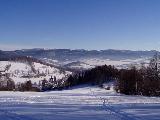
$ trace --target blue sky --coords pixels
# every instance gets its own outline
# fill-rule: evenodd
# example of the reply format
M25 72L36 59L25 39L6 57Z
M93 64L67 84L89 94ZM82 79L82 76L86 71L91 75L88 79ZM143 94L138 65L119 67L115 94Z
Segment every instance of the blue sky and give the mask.
M149 50L153 49L160 50L160 0L0 0L0 49L7 50L19 49L26 48L59 48L82 49L119 49L142 50Z

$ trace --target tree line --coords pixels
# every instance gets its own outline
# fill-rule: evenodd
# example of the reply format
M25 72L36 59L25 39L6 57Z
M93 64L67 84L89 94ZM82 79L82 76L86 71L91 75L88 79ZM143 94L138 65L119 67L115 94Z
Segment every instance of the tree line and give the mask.
M139 69L138 69L135 67L133 67L129 69L125 70L126 69L121 69L119 72L119 76L117 84L117 91L121 93L123 93L129 95L137 95L154 96L160 96L160 57L157 53L151 60L148 66L145 66L143 63Z
M36 91L37 92L41 91L38 85L32 84L31 80L29 80L23 83L15 83L13 80L6 76L0 76L0 91Z
M118 78L118 68L117 70L114 66L108 65L110 66L104 65L102 66L100 66L90 69L91 70L87 70L77 74L70 75L67 80L67 86L69 87L81 84L86 84L86 83L88 84L102 86L104 82L111 81L109 80L114 80Z

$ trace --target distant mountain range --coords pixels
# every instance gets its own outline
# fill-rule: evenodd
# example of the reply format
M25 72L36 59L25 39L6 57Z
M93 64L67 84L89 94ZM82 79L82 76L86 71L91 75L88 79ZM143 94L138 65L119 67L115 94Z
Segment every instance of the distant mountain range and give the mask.
M53 65L58 66L70 68L79 69L86 68L84 69L91 68L97 65L109 64L113 65L120 66L132 63L136 64L138 62L143 62L143 60L145 61L151 58L157 51L153 50L149 51L141 51L121 50L116 50L112 49L104 50L89 50L79 49L75 50L65 49L22 49L24 50L6 51L0 51L0 60L8 60L12 58L28 56L41 60Z
M140 51L122 50L116 50L112 49L104 50L87 50L79 49L75 50L65 49L47 49L49 50L41 49L22 49L24 50L6 51L0 51L0 59L13 57L20 56L29 56L40 59L44 58L57 60L60 61L73 60L77 60L87 58L97 58L110 59L114 60L125 59L134 59L148 57L152 57L157 51L154 50L150 51Z

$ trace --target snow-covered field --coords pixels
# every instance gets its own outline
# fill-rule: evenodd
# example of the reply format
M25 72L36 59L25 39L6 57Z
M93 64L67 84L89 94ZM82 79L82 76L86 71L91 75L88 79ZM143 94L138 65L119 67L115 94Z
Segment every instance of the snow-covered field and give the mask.
M139 66L141 66L141 63L145 63L146 66L148 64L150 59L148 58L144 58L132 59L116 60L105 59L99 58L90 58L86 59L83 59L78 61L69 61L65 63L62 64L71 65L68 67L73 68L75 68L80 69L78 68L88 69L93 68L97 66L101 66L106 64L107 65L113 65L118 68L127 68L131 66L132 65L134 65L138 67ZM77 65L76 63L77 62ZM74 64L71 64L72 63Z
M117 60L103 59L93 58L95 59L87 59L81 60L85 63L93 66L97 66L106 65L104 64L109 65L113 65L117 67L126 67L132 64L133 65L138 65L142 63L147 63L145 64L149 63L149 58L143 58L135 59L131 59Z
M0 92L0 120L160 120L160 97L153 97L131 96L127 96L118 94L113 91L113 89L107 90L101 88L95 87L91 87L87 86L82 86L74 88L67 90L60 91L44 92Z

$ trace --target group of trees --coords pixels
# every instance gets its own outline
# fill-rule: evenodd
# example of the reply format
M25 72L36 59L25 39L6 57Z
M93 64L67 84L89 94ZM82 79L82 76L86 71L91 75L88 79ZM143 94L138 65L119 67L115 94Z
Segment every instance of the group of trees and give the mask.
M23 83L20 83L15 86L15 90L18 91L34 91L38 92L41 91L40 87L36 84L32 84L31 80L29 80Z
M80 84L89 83L93 85L97 85L102 86L103 83L111 80L115 80L118 76L118 68L117 70L114 66L108 65L110 66L104 65L103 66L99 66L89 70L84 71L80 73L72 75L69 76L66 82L66 86L69 87Z
M36 92L40 91L39 87L38 86L34 86L34 84L31 84L33 83L29 80L23 83L19 83L15 84L15 82L11 79L5 76L2 77L1 75L0 82L0 91L38 91Z
M8 79L4 81L0 81L0 91L11 91L15 89L15 85L14 81L10 80L12 79Z
M157 53L151 60L149 66L146 67L146 66L142 64L142 66L138 69L135 67L133 67L129 69L125 70L126 69L121 69L119 72L119 77L117 87L117 91L120 91L118 92L130 95L137 95L154 96L160 96L160 57Z
M54 79L51 75L51 78L49 80L43 79L39 85L41 86L41 89L42 91L51 90L55 89L58 85L59 87L59 82L57 80L55 76L54 75Z

